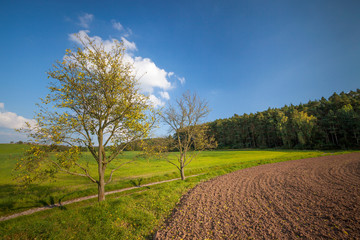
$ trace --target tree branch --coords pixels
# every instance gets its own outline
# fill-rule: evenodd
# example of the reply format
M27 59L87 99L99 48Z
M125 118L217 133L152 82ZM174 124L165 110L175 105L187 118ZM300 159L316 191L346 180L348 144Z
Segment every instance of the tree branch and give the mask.
M107 184L111 182L112 181L112 177L113 173L117 170L122 166L129 163L133 162L135 160L132 160L121 164L117 167L111 171L109 179L106 183Z
M97 183L97 182L89 173L87 169L83 167L79 164L75 162L76 167L77 166L84 171L86 175L92 182Z
M166 161L173 165L179 170L181 170L178 166L178 165L174 163L169 160Z
M68 170L63 168L56 162L52 160L50 160L59 170L71 175L84 177L89 178L92 182L97 183L97 181L90 176L90 178L88 175L84 174L76 173L77 172L72 172Z

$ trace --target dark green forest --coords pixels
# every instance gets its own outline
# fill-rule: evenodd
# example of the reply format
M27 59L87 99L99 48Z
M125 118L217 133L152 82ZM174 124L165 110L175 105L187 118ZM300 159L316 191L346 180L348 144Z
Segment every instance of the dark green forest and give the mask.
M255 113L240 115L235 114L232 118L220 119L207 123L209 127L209 134L214 136L218 143L218 148L223 149L257 148L322 149L360 149L360 89L347 93L342 92L339 94L335 93L327 99L323 98L303 104L286 106L279 108L269 108L268 110Z

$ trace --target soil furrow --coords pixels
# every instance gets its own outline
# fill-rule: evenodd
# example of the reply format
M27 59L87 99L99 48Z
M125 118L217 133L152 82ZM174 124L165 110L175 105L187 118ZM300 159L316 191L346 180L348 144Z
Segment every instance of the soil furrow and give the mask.
M285 239L303 238L308 239L360 239L360 153L353 153L344 155L319 157L265 165L237 171L200 184L183 197L173 214L156 234L156 239Z

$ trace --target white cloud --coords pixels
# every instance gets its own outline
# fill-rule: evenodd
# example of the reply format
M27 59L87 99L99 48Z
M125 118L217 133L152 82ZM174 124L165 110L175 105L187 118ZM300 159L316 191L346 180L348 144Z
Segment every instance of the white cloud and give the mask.
M81 42L77 36L77 35L82 39L84 39L90 31L86 30L82 30L77 33L67 35L69 36L69 40L74 42L80 45L81 45Z
M170 99L170 96L168 92L160 92L160 96L165 99L168 100Z
M92 14L84 13L86 14L82 14L84 15L78 17L79 21L79 25L82 27L87 28L89 28L89 25L92 21L94 17Z
M33 125L35 124L35 122L34 120L25 118L21 116L19 116L15 113L11 112L0 112L0 127L12 129L15 129L25 127L25 122L28 122ZM4 105L2 102L2 107L3 109Z
M130 41L123 36L121 39L126 49L124 57L124 61L126 61L133 65L134 69L134 73L139 81L139 87L142 93L149 94L151 102L152 102L157 106L162 106L165 104L160 98L160 97L164 100L169 100L170 96L167 90L173 89L174 85L170 82L170 78L173 77L178 80L181 84L185 84L185 78L176 76L175 72L169 72L159 67L149 58L144 58L140 56L135 56L135 52L137 51L137 47L135 43ZM89 36L90 31L86 30L82 30L77 33L83 40L86 37L88 37L96 43L94 44L98 44L102 43L106 51L110 51L115 44L116 39L112 38L108 39L103 39L98 36ZM81 45L81 41L73 34L69 34L69 40L77 43ZM158 92L159 96L155 96L154 92ZM116 22L114 20L113 24Z
M86 37L88 37L97 45L103 44L105 51L110 51L111 49L115 44L115 39L104 40L100 37L99 36L89 37L88 33L91 32L88 30L81 30L77 33L73 34L69 34L69 40L81 45L81 41L79 39L76 35L78 35L80 38L81 39L85 40Z
M163 90L167 90L171 88L172 86L170 82L167 78L167 72L163 69L160 68L156 66L154 62L150 59L149 58L135 57L134 60L133 65L135 69L136 73L136 75L139 79L140 87L143 92L149 93L153 93L154 89L155 88L159 88Z
M119 31L120 31L124 30L123 26L118 22L114 20L111 20L111 21L113 28Z
M129 28L127 28L124 34L124 37L130 37L128 36L132 35L132 30Z
M123 37L121 38L128 53L129 52L136 51L137 49L136 44L133 42L128 41L126 38Z
M126 30L121 23L116 21L117 20L111 20L112 27L120 32L122 32L122 35L125 37L130 37L128 36L132 35L132 30L130 28L126 28Z
M185 78L183 77L177 77L177 78L180 82L183 86L185 83Z
M152 103L154 107L161 107L165 105L166 104L157 97L151 94L149 97L150 102Z
M4 109L4 103L0 102L0 110L3 109Z

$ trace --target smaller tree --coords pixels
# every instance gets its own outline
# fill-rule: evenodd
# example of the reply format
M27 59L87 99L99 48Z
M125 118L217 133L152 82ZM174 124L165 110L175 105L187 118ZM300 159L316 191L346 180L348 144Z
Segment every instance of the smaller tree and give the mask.
M174 149L178 151L177 161L173 161L169 159L166 160L175 166L180 171L181 179L185 180L184 168L196 158L201 151L208 149L215 148L217 145L214 138L208 136L208 125L202 124L202 120L208 115L210 111L208 107L208 103L206 101L199 98L196 93L192 94L188 91L183 94L181 98L177 99L175 105L170 105L161 115L163 121L169 126L173 136L170 143Z

